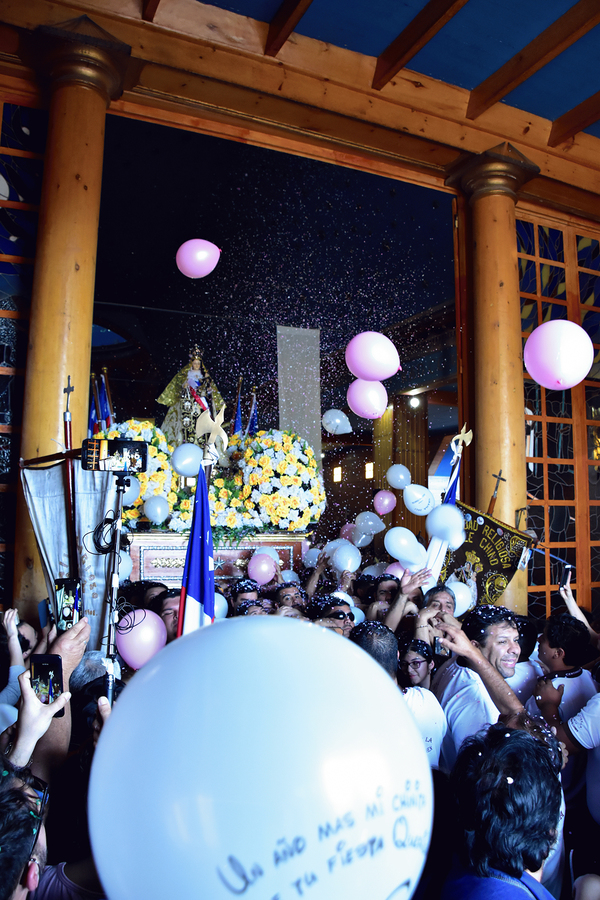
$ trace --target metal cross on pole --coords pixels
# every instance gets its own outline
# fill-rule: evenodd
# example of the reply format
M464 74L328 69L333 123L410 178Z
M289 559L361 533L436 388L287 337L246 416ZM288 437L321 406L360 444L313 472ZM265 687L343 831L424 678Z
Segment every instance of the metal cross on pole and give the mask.
M496 478L496 483L492 497L490 501L489 506L487 511L487 515L493 515L494 510L498 492L500 482L506 482L506 478L502 478L502 469L500 469L498 475L492 473L492 477Z

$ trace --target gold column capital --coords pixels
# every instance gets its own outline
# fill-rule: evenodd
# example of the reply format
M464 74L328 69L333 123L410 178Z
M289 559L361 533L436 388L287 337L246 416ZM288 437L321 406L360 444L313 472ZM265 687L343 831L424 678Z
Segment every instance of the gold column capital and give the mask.
M39 26L31 35L29 46L32 66L49 84L51 91L64 84L75 84L95 90L103 97L107 105L122 94L130 63L131 48L110 34L84 15L66 22L51 26Z
M507 195L516 202L518 190L528 181L540 172L540 168L524 156L511 143L506 142L482 153L459 161L448 173L445 184L452 187L459 186L471 199L471 203L483 196L493 194Z

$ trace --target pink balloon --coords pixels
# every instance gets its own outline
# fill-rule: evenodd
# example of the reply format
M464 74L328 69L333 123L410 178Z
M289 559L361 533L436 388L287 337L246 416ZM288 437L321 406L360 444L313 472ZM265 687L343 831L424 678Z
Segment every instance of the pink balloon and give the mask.
M368 381L359 378L350 384L347 393L347 401L350 408L356 415L369 419L379 419L387 409L388 397L385 387L378 381Z
M345 354L346 363L350 371L358 378L369 381L378 381L391 377L401 369L398 353L395 346L390 339L380 333L368 331L356 335L347 346Z
M264 553L254 553L249 561L248 568L248 576L258 583L258 585L263 585L269 582L274 578L276 571L276 564L272 557Z
M212 272L219 261L221 250L210 242L202 239L191 239L182 244L179 248L176 255L176 264L180 271L186 276L194 279L204 277Z
M345 523L340 530L339 537L347 540L351 540L355 527L354 523Z
M147 663L166 643L167 633L165 624L159 615L147 609L136 609L135 611L124 616L117 625L116 646L120 655L129 666L137 670Z
M573 322L564 320L553 320L542 324L533 331L526 342L524 350L524 360L527 371L536 382L546 388L556 390L564 390L579 384L588 374L594 359L594 351L591 339L581 326Z
M392 511L395 507L397 503L397 498L391 491L385 490L379 490L375 496L373 503L375 511L380 515L386 514Z
M401 578L405 570L403 566L399 562L395 562L387 566L386 566L384 574L390 574L395 576Z

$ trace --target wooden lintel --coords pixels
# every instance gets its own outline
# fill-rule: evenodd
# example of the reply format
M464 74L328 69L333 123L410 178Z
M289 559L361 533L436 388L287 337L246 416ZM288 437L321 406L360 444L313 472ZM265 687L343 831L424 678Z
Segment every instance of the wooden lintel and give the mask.
M600 23L600 5L597 0L580 0L576 4L495 72L471 91L466 117L471 120L476 118L530 77L594 27Z
M600 91L565 113L553 122L548 142L550 147L555 147L565 142L595 122L600 118Z
M160 0L142 0L142 20L149 22L153 22L160 2Z
M313 0L284 0L270 24L264 52L266 56L275 56L292 33L304 14L311 4Z
M372 85L373 89L380 90L405 66L466 3L468 0L430 0L426 5L400 34L383 52L378 58Z

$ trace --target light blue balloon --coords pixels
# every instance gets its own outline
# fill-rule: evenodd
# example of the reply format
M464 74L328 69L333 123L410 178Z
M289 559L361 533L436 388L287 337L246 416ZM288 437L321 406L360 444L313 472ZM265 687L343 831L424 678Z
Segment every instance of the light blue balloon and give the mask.
M422 869L432 828L432 784L427 754L411 714L393 680L361 648L332 631L286 617L264 616L220 621L169 643L131 680L102 730L92 765L89 795L89 820L93 854L106 895L113 900L163 900L174 897L202 897L225 900L248 883L259 891L255 898L290 898L298 894L293 883L311 881L303 895L316 900L409 897ZM299 766L260 765L292 737ZM342 673L344 687L333 700L323 686L331 682L332 673ZM303 686L290 698L290 685ZM352 850L354 865L344 864ZM357 760L362 762L360 777L356 777Z
M228 610L228 606L226 598L219 591L215 591L214 598L214 615L215 619L222 619L226 618Z
M203 455L201 450L197 445L190 443L184 443L175 448L171 457L171 465L175 472L181 476L188 477L194 477L198 475L202 462Z
M155 524L160 524L166 519L169 514L169 504L165 497L158 495L153 495L146 500L144 504L144 514L149 520Z

